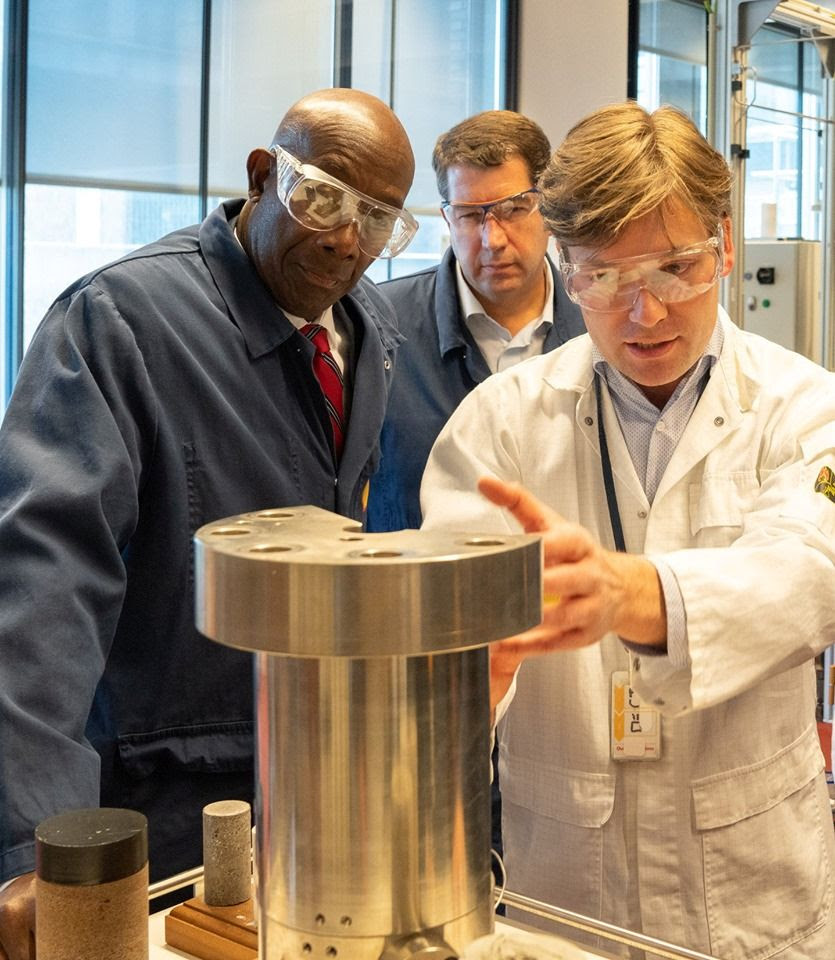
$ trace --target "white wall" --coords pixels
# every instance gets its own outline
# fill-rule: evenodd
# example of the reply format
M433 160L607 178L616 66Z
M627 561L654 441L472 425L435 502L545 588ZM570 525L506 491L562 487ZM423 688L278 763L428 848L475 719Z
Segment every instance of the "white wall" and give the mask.
M575 122L598 106L625 98L627 88L628 0L521 0L520 27L519 110L541 124L555 148Z

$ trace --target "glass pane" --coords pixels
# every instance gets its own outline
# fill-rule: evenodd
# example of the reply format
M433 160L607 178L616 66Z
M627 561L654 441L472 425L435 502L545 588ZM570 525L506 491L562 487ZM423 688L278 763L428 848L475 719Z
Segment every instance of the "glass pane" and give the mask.
M35 329L53 300L69 285L84 274L121 256L139 246L198 219L198 202L196 196L58 186L28 185L25 194L24 296L24 350Z
M353 87L371 92L387 102L391 102L393 75L392 62L393 22L400 8L399 0L356 0L353 4L353 25L351 33L351 78Z
M277 3L273 0L213 0L211 41L209 182L211 191L224 197L246 196L246 159L252 148L268 145L279 121L289 107L304 94L333 85L333 55L332 0L307 0L299 4Z
M746 93L751 106L748 111L747 142L749 158L746 164L745 204L745 236L750 237L774 236L788 238L821 239L820 212L824 137L820 133L824 125L816 120L823 108L824 81L817 52L811 43L799 41L797 33L790 30L766 26L756 32L748 57L751 70Z
M639 45L641 50L648 50L663 56L696 64L704 64L706 53L706 33L707 23L705 9L701 2L690 0L641 0L639 15Z
M5 398L10 386L7 382L7 362L10 333L8 318L6 314L6 271L4 267L6 260L6 229L5 186L3 179L5 168L5 152L9 147L4 137L0 149L0 265L4 265L0 270L0 419L5 411ZM4 111L6 107L5 82L6 75L5 60L5 43L0 43L0 111ZM5 16L6 4L0 4L0 37L5 37ZM0 131L6 128L5 117L0 113Z
M794 90L798 89L799 75L799 46L796 33L766 26L759 29L756 33L748 54L748 63L754 74L756 85L761 82L785 87Z
M497 40L501 3L482 0L399 0L396 5L394 62L392 104L410 135L417 162L415 179L409 200L410 205L417 207L437 206L438 198L434 174L431 168L431 153L438 135L459 121L479 111L502 106L497 63Z
M676 0L642 0L640 7L640 46L638 58L638 102L651 111L663 104L673 105L687 113L704 133L706 129L707 112L706 35L706 14L702 4Z
M506 54L502 29L504 10L503 0L358 0L353 4L352 59L352 83L390 102L410 136L416 159L415 179L406 204L417 217L421 227L408 249L394 261L376 263L367 275L376 280L404 275L437 263L448 244L448 231L439 211L440 200L431 163L432 150L439 135L464 118L483 110L504 107L503 66Z
M29 0L30 35L28 69L27 176L54 179L110 180L123 184L149 184L167 188L195 188L198 179L202 25L202 0L86 0L82 3L68 3L63 0Z

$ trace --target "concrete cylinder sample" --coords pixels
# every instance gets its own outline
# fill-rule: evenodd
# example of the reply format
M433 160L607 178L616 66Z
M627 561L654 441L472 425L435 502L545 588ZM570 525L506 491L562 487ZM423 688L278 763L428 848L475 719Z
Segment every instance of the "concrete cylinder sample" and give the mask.
M249 802L236 800L226 800L209 804L203 808L203 838L204 900L210 906L225 906L242 903L251 897L251 810Z

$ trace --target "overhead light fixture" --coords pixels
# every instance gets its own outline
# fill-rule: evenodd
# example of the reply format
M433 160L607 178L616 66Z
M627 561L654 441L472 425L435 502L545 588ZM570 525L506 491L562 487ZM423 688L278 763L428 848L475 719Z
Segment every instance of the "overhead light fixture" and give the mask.
M825 0L819 3L809 2L809 0L781 0L771 14L770 19L799 28L802 36L808 37L815 46L823 69L827 76L831 78L835 75L835 0Z
M781 0L770 15L770 19L795 26L802 30L835 37L835 1L816 3L806 0Z

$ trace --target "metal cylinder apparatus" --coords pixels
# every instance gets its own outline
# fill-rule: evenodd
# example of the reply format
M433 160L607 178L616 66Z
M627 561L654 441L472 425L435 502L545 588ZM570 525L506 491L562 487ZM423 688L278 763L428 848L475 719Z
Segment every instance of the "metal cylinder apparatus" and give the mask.
M436 531L365 534L357 524L313 506L259 511L201 527L195 536L196 619L199 631L225 644L256 653L257 775L257 861L259 894L259 956L263 959L455 957L468 942L493 930L492 885L490 866L490 744L488 643L535 625L541 618L541 546L538 536L475 536Z

